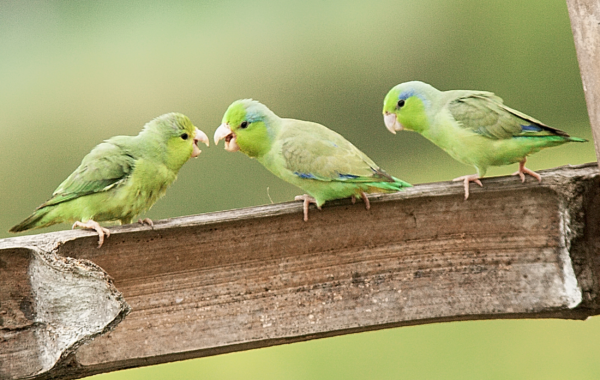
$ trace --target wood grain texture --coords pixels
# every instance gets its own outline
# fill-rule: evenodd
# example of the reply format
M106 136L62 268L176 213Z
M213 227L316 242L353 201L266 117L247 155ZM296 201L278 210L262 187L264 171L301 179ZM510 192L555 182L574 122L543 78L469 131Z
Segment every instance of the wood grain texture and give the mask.
M103 271L91 262L61 257L51 252L48 246L43 250L35 246L25 248L12 246L8 240L0 243L0 379L17 379L30 378L40 375L44 376L69 362L67 358L84 343L112 329L130 311L129 307Z
M448 182L420 185L396 194L371 196L371 211L345 200L326 204L321 212L311 207L309 223L302 220L301 204L294 202L157 221L154 228L131 225L111 229L112 234L101 249L96 249L97 237L88 231L70 231L0 240L0 255L4 245L26 247L40 240L55 242L56 253L76 262L89 259L109 274L133 310L115 329L78 348L69 358L70 365L45 375L74 378L107 371L382 328L456 320L500 318L585 318L599 312L600 214L600 175L595 164L572 168L566 167L544 172L542 185L530 180L523 185L517 177L484 178L484 188L474 188L468 201L463 200L462 184ZM13 323L27 323L27 317L19 317Z
M570 17L572 30L577 54L588 111L593 133L598 161L600 162L600 3L596 0L567 0L567 4Z

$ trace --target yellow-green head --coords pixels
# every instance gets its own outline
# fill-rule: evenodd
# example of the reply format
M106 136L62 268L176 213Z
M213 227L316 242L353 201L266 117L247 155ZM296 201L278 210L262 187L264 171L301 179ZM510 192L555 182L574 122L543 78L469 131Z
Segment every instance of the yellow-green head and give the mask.
M215 132L214 139L216 145L221 139L225 139L225 149L231 152L240 151L251 157L260 157L269 151L276 134L280 119L270 110L264 105L251 99L242 99L234 102L230 105L225 113L221 124Z
M420 132L427 128L429 124L428 116L429 111L441 92L428 84L417 81L413 81L400 84L391 89L385 97L383 111L385 125L391 133L405 129Z
M204 133L194 126L188 117L179 113L169 113L160 116L147 123L144 128L140 133L139 137L147 141L146 147L155 149L154 154L158 155L164 161L167 166L176 171L190 158L198 156L201 152L198 146L199 140L209 146L209 140L205 133Z

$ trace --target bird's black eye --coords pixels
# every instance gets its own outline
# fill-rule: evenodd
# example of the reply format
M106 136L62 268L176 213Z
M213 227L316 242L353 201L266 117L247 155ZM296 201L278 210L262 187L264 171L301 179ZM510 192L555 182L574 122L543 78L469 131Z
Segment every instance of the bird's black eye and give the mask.
M187 133L183 133L180 137L184 140L187 140L189 136L188 135Z
M240 128L244 129L247 128L248 124L248 123L249 122L245 121L240 124Z
M400 99L397 104L398 108L400 108L404 106L405 102L405 100L404 99Z

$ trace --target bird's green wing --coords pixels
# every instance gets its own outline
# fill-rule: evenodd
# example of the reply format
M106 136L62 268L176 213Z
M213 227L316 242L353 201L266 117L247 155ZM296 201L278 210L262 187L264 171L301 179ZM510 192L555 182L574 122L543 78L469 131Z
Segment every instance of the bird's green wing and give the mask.
M393 182L392 178L384 172L369 158L357 148L340 135L319 124L287 119L294 124L285 129L279 137L281 144L281 151L285 167L295 175L301 178L312 179L323 181L365 182L381 181Z
M566 133L557 129L550 127L535 119L525 114L504 105L502 99L489 92L460 91L461 94L448 102L447 107L449 111L456 121L464 128L470 129L476 133L492 139L507 139L519 136L562 136L569 137Z
M80 165L71 175L60 184L53 194L52 198L38 207L38 209L44 207L60 203L89 194L106 191L118 185L127 179L133 170L135 162L135 158L122 144L118 144L119 138L113 138L95 147L89 154L85 156Z

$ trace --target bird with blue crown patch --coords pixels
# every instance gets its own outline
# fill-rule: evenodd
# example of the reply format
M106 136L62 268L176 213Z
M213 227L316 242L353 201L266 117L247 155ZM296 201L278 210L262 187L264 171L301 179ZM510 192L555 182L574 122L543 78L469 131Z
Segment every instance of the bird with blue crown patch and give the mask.
M584 142L588 140L569 136L566 132L550 127L527 115L504 105L503 100L491 92L462 90L440 91L428 84L417 81L413 81L400 84L391 89L385 97L383 111L385 125L390 132L405 130L418 132L460 162L475 167L478 173L455 178L454 181L462 181L464 185L465 201L469 196L469 183L474 182L482 186L480 179L485 175L488 167L519 163L519 170L513 174L525 181L525 174L531 175L541 182L541 175L525 167L527 156L544 148L560 145L569 142Z
M221 139L225 139L225 149L231 152L240 151L257 160L276 176L302 189L307 193L295 199L303 201L304 218L307 222L309 204L314 202L319 210L326 201L345 198L361 198L365 203L366 209L371 208L366 193L387 193L396 192L411 185L387 174L368 157L352 144L339 134L317 123L279 117L263 104L250 99L242 99L231 104L224 115L222 123L215 132L214 140L217 144Z

